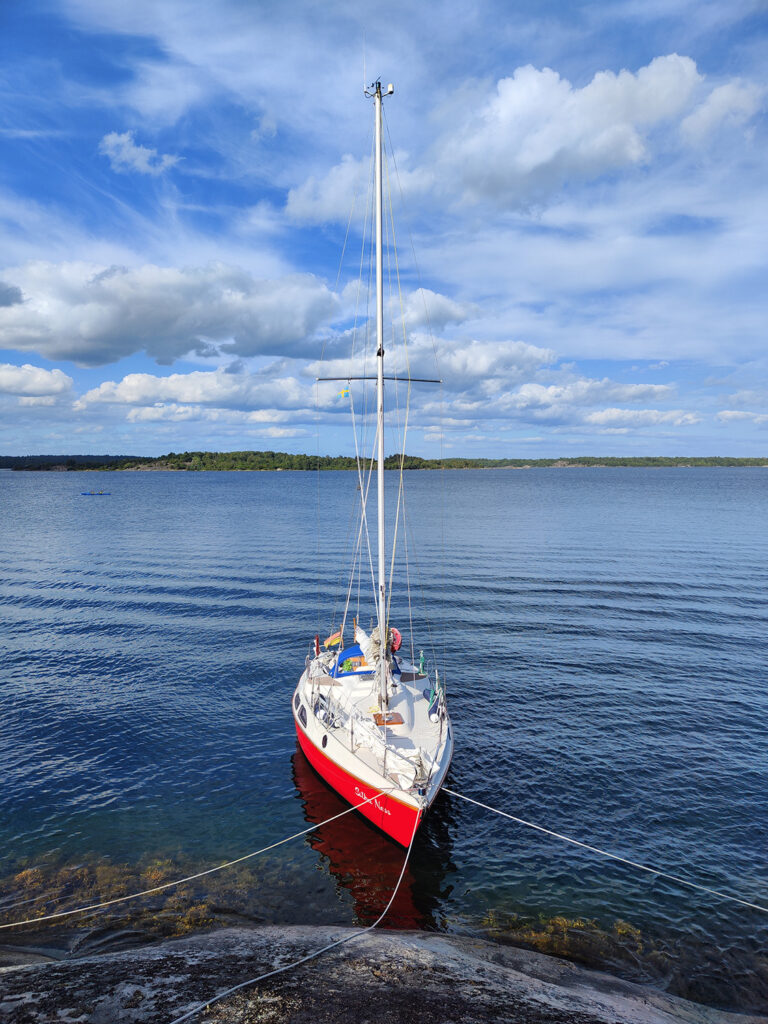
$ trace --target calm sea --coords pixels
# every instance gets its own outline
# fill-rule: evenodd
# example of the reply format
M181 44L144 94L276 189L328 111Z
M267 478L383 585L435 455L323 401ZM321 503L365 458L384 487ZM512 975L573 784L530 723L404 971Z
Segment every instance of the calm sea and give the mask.
M311 637L329 627L343 587L356 478L350 473L26 473L0 472L0 694L0 913L6 922L114 897L234 858L323 821L344 808L297 752L289 703ZM643 863L768 905L768 519L768 471L705 468L417 472L406 474L411 611L404 590L405 558L398 560L394 624L445 672L456 741L450 786L508 812ZM611 862L443 795L420 833L389 926L472 932L566 956L715 1005L744 1010L768 1006L768 916ZM90 949L237 922L368 923L383 908L399 872L404 852L353 814L235 868L95 915L0 934L0 941L54 949ZM359 615L366 624L371 611L363 596Z

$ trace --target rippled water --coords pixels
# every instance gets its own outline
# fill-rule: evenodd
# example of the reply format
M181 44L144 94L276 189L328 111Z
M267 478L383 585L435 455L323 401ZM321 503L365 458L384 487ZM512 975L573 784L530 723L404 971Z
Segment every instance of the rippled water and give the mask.
M115 896L232 858L320 822L344 808L297 753L289 702L311 636L325 628L337 598L355 479L347 473L0 473L1 730L0 735L0 913L5 921ZM450 786L513 814L659 868L768 905L768 683L766 670L768 602L767 472L757 469L537 469L407 473L409 523L424 589L415 588L418 643L429 653L430 628L446 675L456 743ZM644 979L699 1000L740 1010L768 1006L768 916L612 863L443 795L420 834L389 925L480 931ZM0 934L0 941L64 947L178 932L239 920L316 923L371 922L385 904L402 865L402 851L353 814L242 866L94 917ZM409 635L407 602L400 596L395 621Z

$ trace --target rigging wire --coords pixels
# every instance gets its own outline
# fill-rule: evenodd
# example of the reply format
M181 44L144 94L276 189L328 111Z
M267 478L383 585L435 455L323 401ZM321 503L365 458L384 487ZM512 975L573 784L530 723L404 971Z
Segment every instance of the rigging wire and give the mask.
M368 257L368 272L362 352L363 356L363 377L367 376L370 344L370 327L371 323L370 304L374 272L375 218L374 186L375 174L375 146L372 142L369 164L368 189L368 204L364 231L361 248L361 261L358 288L358 296L362 281L362 272L366 250ZM362 401L360 434L358 439L357 427L353 419L356 465L362 505L361 516L365 517L373 467L373 457L371 457L366 488L362 486L364 471L359 453L367 448L368 404L369 392L364 380L362 386ZM359 621L363 572L362 555L358 554L357 558L352 567L353 576L357 572L357 589L356 616ZM367 546L371 568L373 589L375 594L375 587L369 529L366 521L365 526ZM356 309L355 333L353 341L357 339L357 311ZM350 360L354 356L354 345ZM366 230L368 243L366 248ZM361 518L361 530L364 525Z
M374 198L375 164L374 153L372 148L369 171L369 194L370 198L368 248L368 277L366 295L365 328L363 343L363 368L362 373L364 377L368 377L368 366L371 348L375 349L375 344L372 345L371 336L372 317L371 312L371 297L374 291L373 284L375 273L375 203ZM370 390L364 381L362 387L363 399L361 425L361 434L360 449L366 452L368 441L369 405ZM375 453L375 436L372 447Z
M342 937L292 962L235 985L173 1020L169 1024L180 1024L195 1017L198 1013L215 1003L238 991L256 984L269 978L293 969L317 957L331 949L360 938L377 927L387 914L396 897L403 879L410 856L421 815L417 815L412 834L404 859L401 871L388 903L377 919L369 926Z
M527 827L600 855L651 874L668 879L677 883L762 912L768 913L768 907L747 900L700 884L651 866L646 865L572 838L493 807L443 786L442 791Z
M366 208L363 222L354 315L352 330L352 343L350 355L350 363L354 358L355 348L357 340L359 325L362 284L368 234L369 220L371 225L371 238L373 229L373 179L372 175L373 161L374 137L372 131L369 136L371 145L370 164L366 202ZM335 624L337 613L344 590L344 567L340 560L338 575L334 589L336 594L331 621L332 628ZM356 571L358 572L358 592L357 605L359 614L361 572L358 564L359 544L353 549L350 573L350 580L354 580ZM368 274L368 288L366 292L366 339L368 329L370 293L370 283L372 271L372 257L369 251ZM352 504L345 542L345 548L352 534L352 528L356 505ZM353 395L350 387L350 402L354 413ZM364 339L363 347L364 359L366 351L366 342ZM318 530L318 552L320 540Z
M320 435L320 404L319 400L320 384L315 380L316 439L317 527L317 628L318 636L322 631L322 601L321 597L322 581L319 567L322 565L321 532L321 520ZM334 293L338 292L338 287L342 271L353 218L360 189L359 181L356 177L354 187L352 201L346 227L343 245L338 264L334 288ZM357 313L359 301L363 256L361 251L361 268L358 277L358 284L355 314L355 325L353 329L353 349L357 320ZM323 337L319 363L323 364L328 337ZM371 152L373 152L374 140L373 132L369 129L368 135ZM331 626L335 624L336 613L338 606L338 596L331 619ZM363 251L365 246L365 230L364 229L362 245ZM351 534L351 521L347 533L347 540ZM370 188L368 188L367 204L370 202ZM364 228L367 223L367 211L364 220ZM338 595L340 586L335 590Z
M387 621L389 623L398 533L401 511L405 522L405 498L403 474L406 443L410 412L412 385L401 278L398 258L392 199L392 192L389 175L389 164L385 161L385 168L389 211L388 234L391 226L392 248L400 309L400 320L402 328L404 358L408 384L400 450L399 481L392 549L387 600ZM399 423L400 411L398 390L395 384L398 424ZM393 348L394 346L395 331L393 322ZM391 290L391 270L390 272L390 292ZM407 546L407 537L404 545Z
M423 305L438 378L440 378L438 353L435 338L412 233L408 229L408 236L421 297ZM441 507L441 559L442 579L445 579L444 505L445 501L443 395L443 386L441 381L440 402L440 453L442 496ZM389 143L388 152L391 157L402 208L406 208L405 199L395 153L392 143L385 107L382 107L386 137ZM422 606L429 637L429 644L435 664L437 664L437 650L424 594L423 584L419 582L422 599ZM447 589L444 585L439 588L441 592L441 618L445 622L446 593ZM443 637L443 684L445 684L446 670L447 641L444 630ZM419 570L417 551L411 527L412 548L418 574ZM407 353L407 336L406 339L406 357L408 365L409 385L409 401L410 399L410 365ZM405 324L403 316L403 327L405 335ZM398 286L400 284L398 267Z
M197 873L138 892L98 903L66 911L62 911L26 920L0 924L0 930L4 930L66 917L76 914L94 911L165 890L215 873L234 866L274 849L348 814L352 811L357 810L381 796L384 791L380 791L370 798L350 807L318 824L314 824L308 828L250 853Z
M409 635L411 659L411 664L416 665L415 654L413 618L413 611L411 595L411 583L408 540L409 527L406 515L406 509L404 504L403 511L404 556L406 583L406 588L408 607Z
M368 496L372 475L372 460L365 488L363 486L364 479L362 475L354 410L354 404L350 398L355 446L356 461L361 507L361 516L356 548L353 558L353 570L350 578L342 625L342 635L346 622L355 575L355 566L360 564L361 559L360 552L363 533L366 539L372 585L375 593L375 576L366 513ZM358 614L359 612L359 582L362 575L361 566L358 573Z

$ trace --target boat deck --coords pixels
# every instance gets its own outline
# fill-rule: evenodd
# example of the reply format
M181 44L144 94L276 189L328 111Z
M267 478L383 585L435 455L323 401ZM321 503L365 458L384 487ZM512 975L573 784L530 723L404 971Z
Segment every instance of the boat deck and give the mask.
M432 721L429 716L430 679L414 665L402 660L399 664L400 671L390 677L387 723L383 724L376 677L372 671L359 670L335 677L330 674L326 655L312 661L306 676L307 704L315 709L312 693L323 696L320 712L326 712L326 730L338 738L358 760L378 775L386 776L397 786L405 790L414 789L420 777L443 775L441 763L450 737L448 718Z

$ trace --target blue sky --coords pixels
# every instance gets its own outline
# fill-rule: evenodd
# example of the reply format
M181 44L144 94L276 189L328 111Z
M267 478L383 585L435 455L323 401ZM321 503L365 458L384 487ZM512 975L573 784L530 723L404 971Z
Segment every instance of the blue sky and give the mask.
M586 454L768 455L766 112L768 11L763 2L664 0L584 2L353 3L160 0L33 0L0 5L0 452L7 454L81 452L155 454L191 449L350 452L349 403L314 377L350 372L349 351L362 352L367 314L358 294L370 152L371 104L361 94L365 75L396 83L386 109L408 359L414 375L443 377L443 389L414 388L406 448L414 454L433 455L441 429L446 454L528 457ZM406 368L402 327L388 344L394 368ZM387 305L400 309L395 281ZM365 397L352 388L359 418Z

